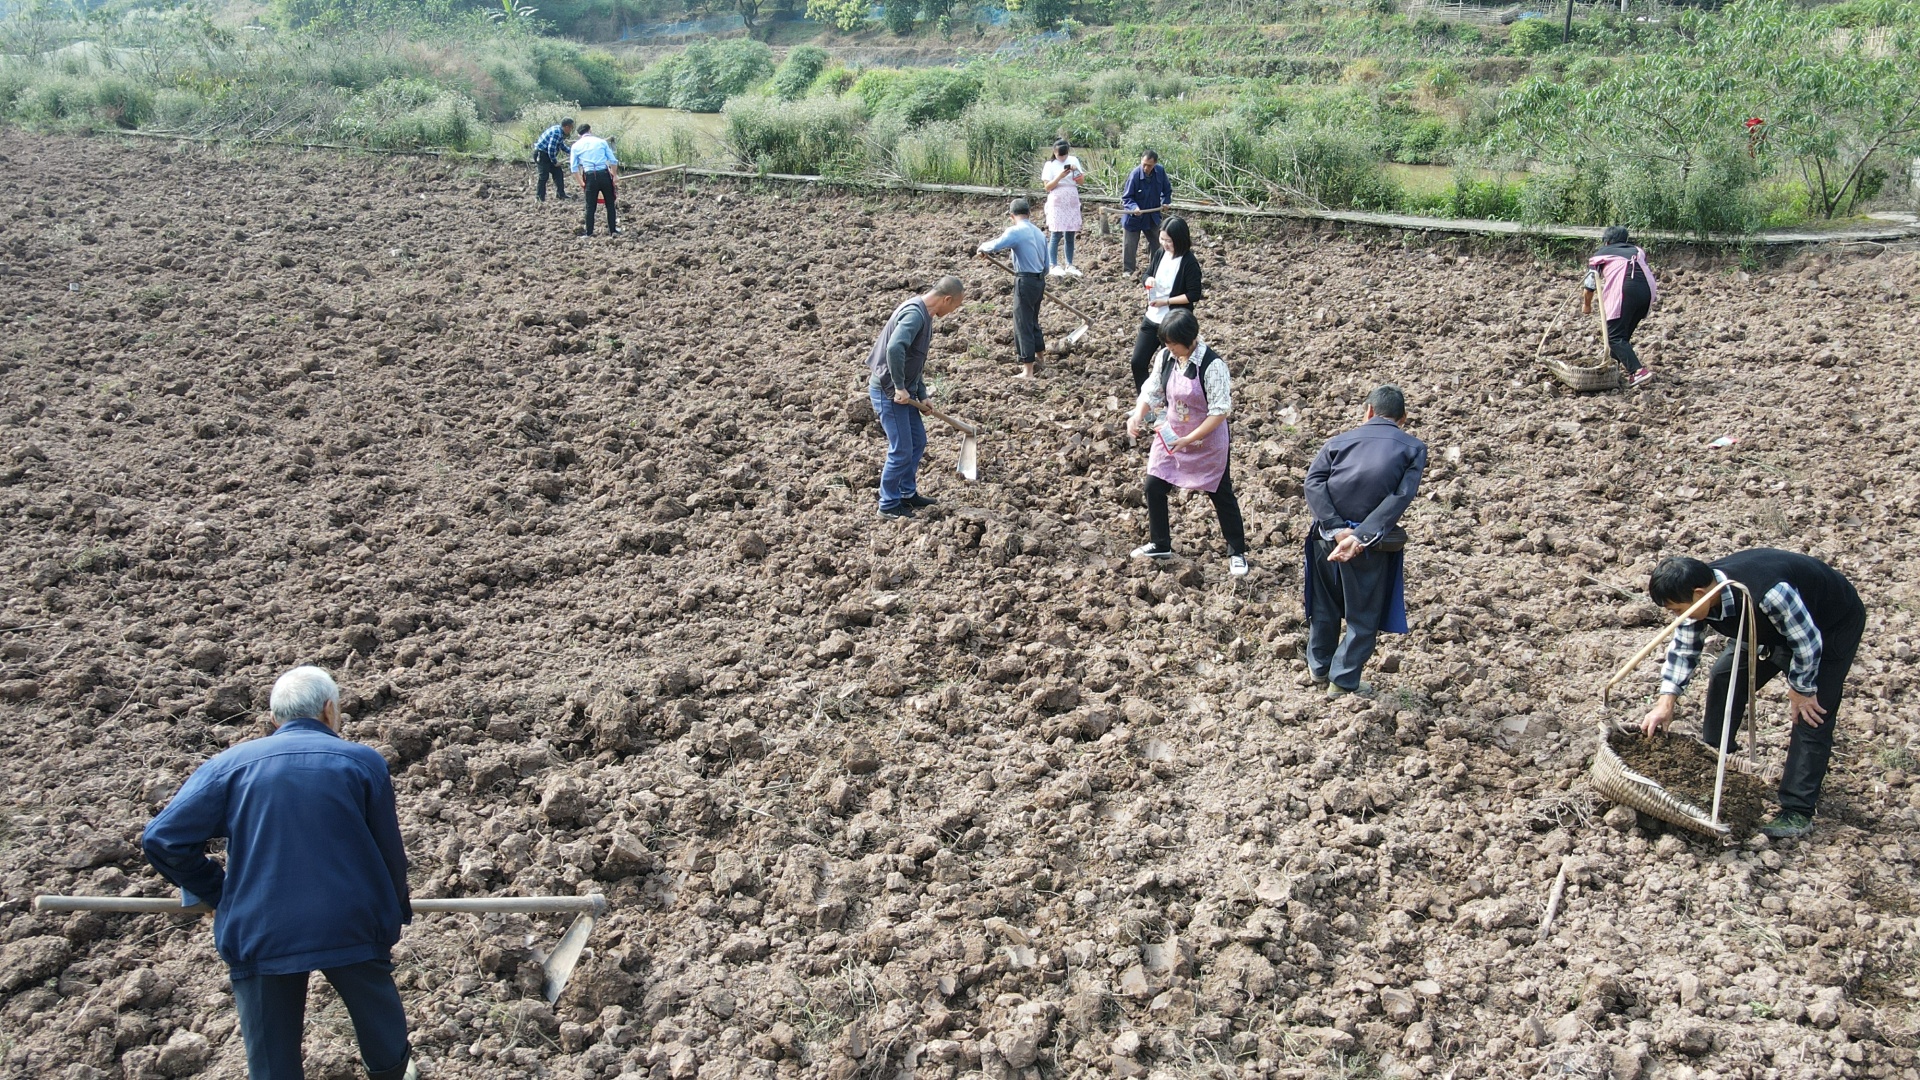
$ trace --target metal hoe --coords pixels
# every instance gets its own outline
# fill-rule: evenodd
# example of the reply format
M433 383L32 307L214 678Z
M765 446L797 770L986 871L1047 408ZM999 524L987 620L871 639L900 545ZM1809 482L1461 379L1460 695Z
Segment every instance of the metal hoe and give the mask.
M557 1001L581 955L598 916L606 914L609 905L602 894L585 896L438 898L418 898L411 900L412 913L526 913L530 914L577 913L576 918L544 962L545 980L542 994L549 1004ZM110 897L45 895L34 897L35 912L93 912L201 915L213 910L205 905L183 906L178 899L155 897Z
M1061 307L1081 320L1081 325L1066 336L1067 345L1077 345L1090 331L1090 318L1080 311L1057 297L1050 291L1043 292L1043 298ZM985 260L1011 276L1018 277L1018 273L1011 267L992 257Z
M982 432L980 428L953 418L926 401L914 403L922 413L937 418L962 433L962 441L956 465L956 471L969 481L978 481L977 456L977 441Z

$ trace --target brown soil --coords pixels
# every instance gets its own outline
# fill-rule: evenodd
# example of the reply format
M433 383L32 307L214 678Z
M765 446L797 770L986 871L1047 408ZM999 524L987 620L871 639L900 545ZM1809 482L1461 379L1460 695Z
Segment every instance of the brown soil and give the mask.
M1717 751L1693 737L1663 736L1650 739L1636 735L1616 735L1610 738L1610 745L1628 768L1659 784L1669 794L1710 817L1713 808L1718 764ZM1731 839L1745 839L1766 819L1768 808L1775 795L1774 788L1759 778L1736 769L1730 761L1721 791L1720 820L1729 826Z
M995 202L635 181L622 239L573 240L577 203L533 205L522 173L417 161L156 147L2 134L0 160L19 181L0 197L0 781L0 1075L71 1079L243 1074L231 1002L204 922L28 913L32 893L166 893L133 846L143 825L200 761L254 733L273 676L299 661L331 666L347 692L348 731L392 763L419 896L603 891L615 905L557 1009L527 989L559 922L438 916L415 922L395 955L426 1077L751 1078L1154 1076L1913 1075L1914 971L1872 967L1876 1012L1852 1000L1864 958L1911 954L1914 917L1874 884L1911 880L1920 848L1912 679L1920 578L1910 532L1920 477L1910 416L1920 271L1912 252L1805 257L1753 274L1655 251L1666 295L1640 337L1657 380L1639 392L1573 398L1528 366L1578 270L1503 250L1207 220L1198 224L1209 299L1199 315L1235 375L1234 461L1257 569L1233 581L1204 497L1176 502L1175 542L1192 560L1140 566L1142 457L1121 430L1139 288L1118 278L1118 240L1089 233L1071 298L1098 318L1097 339L1030 388L1010 382L1006 280L967 254L1002 221ZM1821 826L1807 842L1730 848L1601 824L1584 780L1600 680L1659 618L1637 595L1656 557L1764 543L1828 556L1859 584L1873 616L1850 682ZM1408 522L1412 636L1388 640L1373 675L1382 697L1327 703L1300 662L1301 473L1320 441L1355 422L1366 390L1388 378L1406 387L1433 463ZM904 524L876 518L872 491L882 450L859 365L884 315L916 283L952 268L978 293L937 335L932 369L953 412L989 424L978 485L951 476L955 439L935 431L926 478L941 511ZM310 1076L353 1076L350 1029L330 991L314 992ZM1533 940L1555 872L1572 857L1554 935ZM1782 698L1769 689L1761 720L1776 755Z

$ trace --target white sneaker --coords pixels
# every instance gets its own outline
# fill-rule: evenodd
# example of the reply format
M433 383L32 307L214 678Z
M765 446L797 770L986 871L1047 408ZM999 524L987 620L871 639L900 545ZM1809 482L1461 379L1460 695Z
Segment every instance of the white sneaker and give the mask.
M1049 277L1063 277L1067 275L1067 269L1062 265L1055 265L1047 271Z
M1159 549L1150 542L1133 550L1131 554L1133 558L1170 558L1175 553L1170 549Z
M1248 561L1244 555L1237 554L1230 556L1229 563L1230 574L1235 577L1243 577L1248 575L1250 568Z
M1083 272L1073 265L1066 266L1066 273L1070 276L1077 278L1084 277Z

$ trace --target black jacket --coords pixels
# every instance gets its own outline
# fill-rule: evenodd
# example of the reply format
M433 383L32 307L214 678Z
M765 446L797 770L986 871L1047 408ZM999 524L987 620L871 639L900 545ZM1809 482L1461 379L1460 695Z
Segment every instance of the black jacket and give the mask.
M1169 296L1186 296L1189 307L1196 305L1204 298L1201 267L1193 252L1189 251L1182 259L1182 263L1175 277ZM1152 279L1162 258L1166 255L1164 248L1156 248L1146 270L1146 279Z

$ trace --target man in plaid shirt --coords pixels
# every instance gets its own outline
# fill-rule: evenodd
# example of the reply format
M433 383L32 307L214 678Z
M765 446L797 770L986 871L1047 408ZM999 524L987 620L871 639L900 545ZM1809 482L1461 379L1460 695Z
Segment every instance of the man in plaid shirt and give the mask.
M1800 837L1809 831L1828 763L1842 690L1865 625L1865 609L1849 580L1825 563L1807 556L1774 549L1754 549L1733 554L1711 564L1687 557L1667 558L1656 567L1649 581L1650 598L1675 615L1686 615L1718 585L1730 582L1677 629L1666 654L1658 701L1642 720L1643 731L1650 736L1671 724L1676 702L1697 666L1709 625L1731 640L1738 633L1745 604L1734 585L1742 586L1755 603L1756 616L1749 635L1758 645L1759 663L1751 674L1756 689L1784 672L1788 684L1790 739L1787 761L1779 789L1780 814L1760 829L1773 838ZM1711 670L1700 738L1718 748L1732 690L1731 713L1736 734L1747 707L1748 681L1746 648L1728 645Z
M566 172L559 163L559 157L566 156L568 149L567 141L574 130L574 120L570 116L545 130L534 145L534 159L539 172L537 191L538 201L545 202L549 176L553 180L558 198L565 200L570 198L565 191L564 180Z

